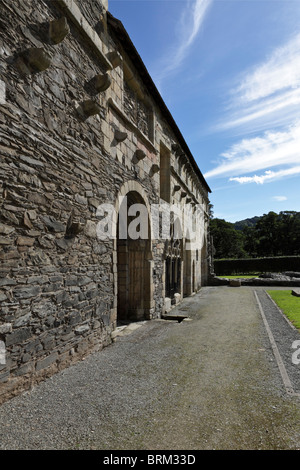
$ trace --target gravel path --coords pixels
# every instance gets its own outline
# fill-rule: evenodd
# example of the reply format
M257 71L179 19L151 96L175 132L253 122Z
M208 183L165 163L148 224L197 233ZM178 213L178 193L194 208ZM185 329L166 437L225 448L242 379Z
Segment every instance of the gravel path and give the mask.
M261 288L243 287L235 288L225 287L204 287L199 294L187 299L171 313L188 314L189 318L182 322L159 320L143 323L131 331L125 329L112 345L42 383L31 391L13 399L0 407L0 449L59 449L148 450L246 449L300 449L300 398L287 393L254 293L256 292L283 359L295 393L300 392L300 366L293 365L291 359L293 341L300 338L299 333L291 328Z
M274 340L285 370L281 373L284 375L282 379L289 393L289 388L291 388L293 393L300 396L300 364L293 364L292 356L296 349L300 351L300 345L293 349L294 342L300 340L300 336L299 332L280 311L275 305L272 299L266 294L265 290L261 290L256 289L259 301L261 305L264 316L271 331L271 334ZM285 384L284 372L286 371L290 383ZM275 290L272 287L266 290ZM297 355L299 361L300 356L299 352ZM287 288L284 290L291 290ZM299 309L300 307L300 301L299 303Z

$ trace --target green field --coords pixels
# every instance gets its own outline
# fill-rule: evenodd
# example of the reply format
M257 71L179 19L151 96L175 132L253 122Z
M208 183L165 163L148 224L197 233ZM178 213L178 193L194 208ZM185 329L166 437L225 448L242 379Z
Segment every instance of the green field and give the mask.
M270 296L275 302L281 310L295 327L300 331L300 298L295 296L291 294L292 290L268 290L267 292Z

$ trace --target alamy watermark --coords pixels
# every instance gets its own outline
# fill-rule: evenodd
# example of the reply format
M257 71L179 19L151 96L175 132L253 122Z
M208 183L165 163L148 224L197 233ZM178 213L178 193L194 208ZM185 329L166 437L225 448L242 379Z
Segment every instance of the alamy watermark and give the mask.
M186 242L185 248L188 250L201 249L203 245L205 232L205 210L201 204L185 204L183 207L178 204L152 204L148 209L145 204L137 203L129 205L127 196L119 197L119 207L118 212L113 204L105 203L98 206L96 216L99 220L96 231L99 240L115 239L117 238L125 240L127 239L136 240L140 239L145 240L152 239L171 240L169 239L180 240L184 239Z
M292 348L297 350L292 354L292 363L295 365L299 365L300 363L300 340L295 340L292 345Z
M0 80L0 105L2 105L6 104L6 86L4 81Z
M0 340L0 365L5 365L6 363L6 351L5 344L4 342Z

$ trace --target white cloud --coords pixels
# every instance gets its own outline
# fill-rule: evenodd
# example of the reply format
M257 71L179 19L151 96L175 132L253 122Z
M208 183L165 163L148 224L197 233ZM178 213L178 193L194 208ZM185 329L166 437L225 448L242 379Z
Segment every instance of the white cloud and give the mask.
M284 166L289 166L288 173L280 172L282 177L288 174L292 174L293 167L297 169L300 162L300 121L281 132L267 132L261 137L257 137L249 139L244 139L237 143L231 146L229 150L221 155L222 159L219 165L205 174L205 178L209 178L219 176L238 176L244 173L252 173L259 170L269 169L273 167ZM262 175L259 179L263 181L271 178L266 175Z
M227 151L220 155L220 161L215 168L205 174L206 178L222 176L228 176L230 181L235 181L241 184L250 183L262 184L283 178L299 175L300 155L300 34L296 34L288 43L276 49L266 61L245 74L232 92L230 106L227 110L228 114L218 129L238 129L251 132L252 136L259 132L257 136L240 140L231 146ZM265 173L255 173L263 170Z
M225 120L218 127L222 129L228 129L243 126L250 124L253 131L255 128L256 130L267 128L273 125L290 123L294 119L299 118L300 92L300 88L287 91L269 99L262 100L252 105L247 106L247 109L240 109L232 114L229 119Z
M264 175L259 175L261 176L256 175L252 176L233 177L228 180L230 181L236 181L241 184L250 183L263 184L266 180L271 179L274 177L274 172L270 171L266 171Z
M287 197L285 196L274 196L273 199L279 202L286 201L287 199Z
M286 44L274 50L272 54L262 63L247 71L239 77L238 83L229 93L229 104L227 109L227 113L220 124L215 127L218 129L243 128L252 125L252 132L264 129L270 128L274 125L285 125L289 124L300 117L299 109L300 101L300 34L298 33L291 38Z
M205 18L209 8L214 0L188 0L180 18L178 26L179 32L178 42L174 45L173 52L169 51L168 56L164 58L164 66L157 80L159 82L171 72L173 72L180 67L197 37Z
M251 73L244 77L241 83L235 92L238 100L242 103L247 103L264 98L290 88L298 88L300 84L300 34L297 34L285 45L276 49L268 60L259 66Z
M291 168L283 170L280 170L276 172L268 170L262 175L247 176L233 177L229 178L229 181L235 181L241 184L249 183L264 184L265 182L269 182L273 181L287 177L299 175L300 173L300 166L296 166Z
M186 51L189 46L193 43L199 31L208 10L208 9L212 2L212 0L195 0L194 5L192 9L192 25L190 33L181 45L181 51ZM189 4L187 8L190 8ZM190 12L187 14L190 15Z

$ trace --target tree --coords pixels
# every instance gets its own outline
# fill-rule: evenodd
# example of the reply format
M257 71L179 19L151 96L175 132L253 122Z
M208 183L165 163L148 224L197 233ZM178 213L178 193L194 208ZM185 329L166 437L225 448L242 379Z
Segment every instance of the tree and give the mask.
M278 220L278 216L279 215L272 211L267 214L264 214L257 223L255 227L255 231L258 242L258 256L277 256L279 249L279 243Z
M254 236L258 242L258 254L261 256L284 256L300 254L300 213L295 211L283 211L278 214L271 212L262 216L256 225Z
M210 223L210 231L213 238L214 246L216 251L215 255L215 259L226 258L257 257L258 256L264 257L300 255L300 212L292 211L283 211L278 214L272 211L260 217L256 217L234 224L227 222L223 219L215 219L211 216Z
M288 255L300 254L300 213L293 211L281 211L278 217L278 227L280 242L281 254Z
M244 238L244 249L249 257L253 257L253 258L257 257L258 253L258 248L259 242L256 233L256 229L254 225L254 227L248 226L244 226L243 230L242 230Z
M226 258L240 258L246 256L246 253L243 248L244 237L242 232L239 232L235 229L233 224L225 221L224 219L213 218L210 222L210 232L213 238L213 242L215 250L215 259Z

